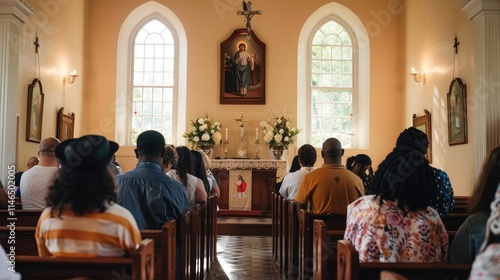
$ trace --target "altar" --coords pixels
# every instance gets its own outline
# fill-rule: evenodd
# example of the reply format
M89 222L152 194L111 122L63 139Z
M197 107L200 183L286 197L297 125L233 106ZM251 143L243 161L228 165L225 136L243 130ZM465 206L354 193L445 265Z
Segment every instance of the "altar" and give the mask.
M221 213L234 214L242 213L253 215L266 216L270 216L271 210L271 195L275 188L277 174L283 176L287 169L287 160L251 159L220 159L218 160L212 160L212 172L216 179L220 189L220 196L218 203Z

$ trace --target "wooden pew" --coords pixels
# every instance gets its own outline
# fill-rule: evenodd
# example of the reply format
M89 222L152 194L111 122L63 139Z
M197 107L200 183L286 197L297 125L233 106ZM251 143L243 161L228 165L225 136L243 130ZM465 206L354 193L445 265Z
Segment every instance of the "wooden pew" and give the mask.
M336 271L331 269L337 264L337 250L333 248L332 244L336 244L336 242L343 239L344 235L344 230L333 230L329 229L323 220L314 220L313 223L314 234L313 241L313 280L319 280L334 279L333 275ZM448 231L449 241L449 245L450 245L457 231Z
M470 215L467 213L461 213L463 214L457 213L451 213L453 214L448 214L444 217L440 218L445 226L447 231L457 231L459 228L467 218Z
M454 207L448 214L458 213L459 214L467 214L470 201L470 196L455 196L454 199Z
M11 231L11 230L10 227L0 226L0 242L7 253L11 252L10 247L13 246L15 247L15 254L19 255L38 256L38 253L35 236L35 227L15 227L15 231ZM11 232L15 238L11 239L11 243L9 245L9 236L11 236Z
M191 211L191 242L190 249L191 249L189 261L190 263L190 279L196 280L200 280L200 242L201 235L200 232L200 208L201 208L200 204L196 204Z
M8 210L2 208L0 211L0 226L8 226L11 222L15 222L15 226L28 227L36 227L39 218L43 210L15 210L13 217Z
M154 266L153 262L154 254L154 241L147 239L142 241L140 246L132 253L130 257L119 257L81 258L60 258L50 257L24 256L16 255L15 268L17 272L21 273L23 279L33 279L31 280L46 279L56 280L65 279L71 279L78 276L85 277L95 280L124 279L141 280L150 280L154 279Z
M288 229L289 227L288 222L289 224L288 215L288 204L285 198L281 197L280 208L280 215L281 227L280 244L281 248L280 255L280 269L282 273L286 273L288 270L289 260L288 262L289 252L290 248L288 247L289 239Z
M336 230L340 230L344 231L346 226L346 214L340 214L327 215L323 214L312 214L302 209L298 210L299 230L299 235L298 239L299 247L298 257L299 275L301 279L308 279L313 276L313 256L312 252L313 244L313 221L317 219L325 221L329 229Z
M288 201L288 199L285 203L288 211L287 214L288 214L287 218L288 228L287 232L288 236L288 242L286 246L288 249L288 262L287 269L284 273L286 279L294 279L298 274L298 255L299 239L298 227L299 229L298 220L297 205L295 201Z
M150 239L154 241L154 263L155 279L158 280L162 279L165 280L172 280L176 279L176 258L177 254L176 241L176 220L172 220L165 223L160 230L142 230L140 231L142 239Z
M405 263L401 262L397 263L360 263L358 253L348 241L342 240L337 241L337 280L378 279L382 270L386 270L395 272L412 279L424 279L428 280L439 279L468 279L471 268L471 264L442 263Z
M177 271L178 279L186 280L191 279L190 273L191 271L191 262L190 264L191 256L190 258L192 240L191 235L192 231L191 218L191 212L187 211L179 220L178 227L179 225L178 236L178 251L180 251L180 261L177 265L176 269Z
M279 224L278 219L278 205L279 193L272 192L272 197L271 207L272 225L272 255L275 261L279 260L278 259L278 255L277 257L279 238L278 233L278 228Z

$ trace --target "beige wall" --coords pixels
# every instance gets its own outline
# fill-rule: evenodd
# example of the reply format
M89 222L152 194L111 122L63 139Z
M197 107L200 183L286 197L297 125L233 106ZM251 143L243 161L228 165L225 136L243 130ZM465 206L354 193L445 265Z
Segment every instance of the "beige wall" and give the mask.
M396 0L353 1L343 0L337 2L351 9L361 20L369 33L371 58L370 97L370 150L346 150L346 156L363 152L371 156L376 166L394 146L396 138L405 127L410 126L412 113L422 114L425 108L432 113L434 166L445 169L450 176L457 195L467 195L473 182L472 160L474 143L473 111L469 113L469 144L451 147L447 146L446 127L446 93L452 78L453 50L453 37L456 32L461 43L455 73L467 84L469 95L473 95L473 75L472 24L459 9L461 0L439 1L427 1L401 0L404 9L400 9ZM212 119L220 122L230 130L229 156L233 156L238 143L238 127L234 121L242 111L249 118L247 152L252 158L255 154L254 132L260 121L283 115L290 117L295 127L297 112L297 58L299 32L309 15L331 1L321 0L291 0L253 1L253 9L261 9L264 13L253 18L252 26L259 39L266 44L266 105L219 105L219 45L236 29L244 27L244 19L235 15L241 8L240 0L182 1L164 0L159 2L173 11L184 25L188 43L187 90L187 121L209 113ZM117 46L118 34L122 24L130 12L147 1L137 0L88 0L88 17L84 0L72 0L60 5L60 10L49 17L50 26L59 31L46 35L42 58L42 77L46 98L44 117L44 136L54 135L55 131L55 110L62 105L64 95L66 107L77 114L77 135L96 133L104 135L110 139L114 139L116 54ZM24 141L25 103L24 91L20 96L20 122L18 167L36 151L36 145ZM121 147L117 154L125 170L133 168L136 161L132 147ZM427 74L427 84L416 84L408 75L412 66ZM63 87L62 76L75 68L81 76L74 85ZM35 75L32 57L23 68L23 81L27 85ZM263 159L269 157L265 144L260 144L260 155ZM29 40L23 44L23 51L33 57ZM216 146L215 155L223 156L223 149ZM296 151L296 146L292 146L289 160ZM36 7L39 1L32 0L28 2Z
M187 116L188 120L203 116L207 113L230 130L230 156L234 156L234 152L239 144L237 124L233 121L242 111L251 121L248 125L249 137L246 146L247 153L253 157L255 153L253 134L260 121L283 115L291 118L296 125L297 106L296 102L297 88L297 54L299 33L304 23L311 14L330 1L269 1L253 3L253 9L262 9L264 13L253 18L252 26L259 39L266 43L266 105L219 105L219 61L220 43L229 37L233 30L244 27L243 18L235 15L236 11L241 9L241 1L218 0L197 2L195 7L187 1L175 1L161 2L174 12L184 25L188 41L188 83L187 87L188 101ZM370 154L375 162L380 162L391 149L399 132L403 126L402 114L404 108L400 105L403 101L403 82L401 78L402 58L402 13L390 14L389 22L380 22L376 14L388 12L387 0L371 1L338 1L353 11L370 27L371 51L371 107L370 139L373 143L370 150L361 151ZM88 72L88 84L86 114L90 116L84 121L84 130L98 132L110 138L114 138L114 125L115 81L104 77L113 77L116 72L116 42L121 25L128 14L145 1L130 1L109 0L105 1L90 1L89 9ZM260 157L269 157L266 145L260 144ZM223 149L216 146L215 155L223 155ZM346 151L346 155L355 154L360 151ZM112 9L113 17L109 16ZM120 160L120 150L117 155Z
M405 18L404 22L405 30L405 65L403 75L406 81L405 91L406 93L405 112L404 116L406 125L410 125L412 113L422 115L424 109L430 110L432 117L433 139L433 165L446 171L450 178L456 195L469 195L474 182L474 151L475 144L474 109L469 101L468 115L468 144L453 146L448 146L447 123L447 95L451 81L456 77L460 77L466 86L469 100L474 99L474 75L473 24L460 9L463 0L443 1L424 0L420 1L405 0ZM426 84L416 84L408 74L413 66L426 74ZM458 48L459 52L455 55L453 46L455 34L460 44Z
M17 159L16 166L17 170L25 170L28 157L37 156L39 144L25 141L26 133L27 99L28 84L31 84L34 78L40 78L45 96L43 112L42 139L56 136L56 128L57 112L60 107L65 107L65 113L74 112L76 116L75 131L75 136L79 136L82 126L84 85L86 80L84 60L85 52L84 44L85 36L86 0L61 1L45 1L27 0L28 5L35 9L35 13L29 18L29 22L23 26L23 35L20 41L20 89L18 103L18 121ZM63 85L63 77L69 74L72 70L76 70L79 77L73 85ZM40 47L38 60L34 49L35 34L38 34Z

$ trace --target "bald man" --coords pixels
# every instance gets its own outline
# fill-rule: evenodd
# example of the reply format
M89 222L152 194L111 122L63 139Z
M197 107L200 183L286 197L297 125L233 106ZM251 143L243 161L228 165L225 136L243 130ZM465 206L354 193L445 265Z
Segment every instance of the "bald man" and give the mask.
M342 157L344 153L340 141L335 138L329 138L323 144L321 154L324 160L324 164L319 168L306 174L302 181L295 199L300 209L309 209L308 211L315 214L347 214L347 205L364 195L364 190L362 180L355 174L347 169L341 163Z
M38 153L39 159L39 163L35 166L23 173L20 184L21 200L23 209L43 209L46 207L45 198L49 188L56 176L59 167L59 163L55 153L55 147L61 143L57 138L50 137L43 140L40 144Z

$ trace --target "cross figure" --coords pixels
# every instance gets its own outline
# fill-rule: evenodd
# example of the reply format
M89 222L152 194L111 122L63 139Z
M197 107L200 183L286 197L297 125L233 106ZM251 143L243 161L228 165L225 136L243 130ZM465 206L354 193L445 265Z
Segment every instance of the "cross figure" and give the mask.
M460 42L458 42L456 35L454 39L454 43L453 47L455 50L455 54L458 54L458 44L459 46Z
M40 47L39 40L38 36L37 35L34 43L35 47L35 53L38 53L38 48Z
M243 11L237 11L237 15L243 15L245 18L246 22L246 26L248 33L248 37L251 37L252 32L251 27L251 20L253 16L257 14L258 15L262 14L262 10L260 10L252 11L251 8L252 2L248 1L249 2L245 2L245 0L242 1L243 5Z
M242 111L240 114L240 118L236 119L233 120L239 125L240 129L240 139L242 142L243 138L244 132L244 127L245 123L251 122L250 121L250 119L244 119L244 115Z

